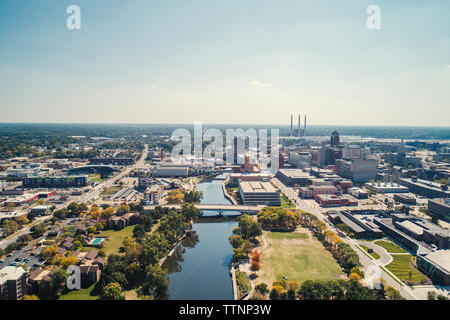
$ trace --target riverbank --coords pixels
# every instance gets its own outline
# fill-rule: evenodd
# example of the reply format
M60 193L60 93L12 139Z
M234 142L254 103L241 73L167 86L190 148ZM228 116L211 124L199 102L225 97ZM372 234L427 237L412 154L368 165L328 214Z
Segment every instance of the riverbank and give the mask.
M189 235L190 235L191 231L191 229L187 229L184 233L175 243L172 248L164 257L160 259L159 264L160 267L163 267L162 266L168 257L171 257L174 252L183 239ZM192 224L191 225L192 227Z
M232 202L233 205L238 205L238 203L234 197L228 193L226 186L226 185L229 180L228 178L222 182L222 189L225 197Z

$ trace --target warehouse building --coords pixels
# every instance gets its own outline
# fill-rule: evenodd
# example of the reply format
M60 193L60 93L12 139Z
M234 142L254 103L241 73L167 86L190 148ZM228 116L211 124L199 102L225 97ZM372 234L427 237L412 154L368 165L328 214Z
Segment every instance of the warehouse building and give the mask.
M306 172L300 169L281 169L277 172L276 176L280 181L289 186L292 186L297 185L301 187L303 186L307 186L311 184L310 180L312 177Z
M270 175L261 173L250 173L246 174L238 173L231 173L230 176L230 185L234 186L238 186L238 185L240 181L244 181L251 182L249 181L258 182L268 182L270 179Z
M438 251L430 253L426 255L417 255L417 265L419 270L425 274L432 280L434 284L438 284L442 286L450 286L450 250L438 250Z
M88 185L88 175L83 175L75 176L74 174L69 176L58 176L38 177L34 177L26 178L22 179L22 184L24 188L45 188L52 187L56 188L79 187L84 187Z
M366 183L365 185L366 187L374 190L378 193L408 193L409 189L408 188L395 183L385 182L374 182L372 183Z
M432 199L428 200L428 210L439 217L441 219L445 221L450 222L450 198L434 198L436 199Z
M394 200L397 202L410 205L416 205L416 198L410 195L404 194L395 194L394 196Z
M341 212L331 212L328 214L330 221L336 224L343 223L349 227L356 238L363 238L370 239L383 238L384 234L377 225L370 221L364 221L356 217L349 211L343 211Z
M189 165L175 164L161 164L156 167L152 170L153 177L188 177L190 168Z
M437 183L425 180L420 179L414 178L402 178L398 179L398 183L406 187L413 193L429 198L450 198L450 192L447 186Z
M317 186L314 185L306 187L301 187L299 190L299 195L303 198L308 199L308 198L312 199L313 198L317 195L333 195L338 193L338 189L335 186L331 185L321 185Z

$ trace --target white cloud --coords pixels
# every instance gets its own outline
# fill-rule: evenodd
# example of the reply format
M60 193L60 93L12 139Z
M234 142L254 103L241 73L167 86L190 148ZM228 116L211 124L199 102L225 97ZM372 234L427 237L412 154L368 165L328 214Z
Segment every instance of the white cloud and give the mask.
M151 88L156 88L159 86L156 84L151 84Z
M273 85L269 83L265 83L255 80L253 81L251 81L250 84L252 87L272 87Z
M450 65L447 65L446 68L449 69L450 69Z

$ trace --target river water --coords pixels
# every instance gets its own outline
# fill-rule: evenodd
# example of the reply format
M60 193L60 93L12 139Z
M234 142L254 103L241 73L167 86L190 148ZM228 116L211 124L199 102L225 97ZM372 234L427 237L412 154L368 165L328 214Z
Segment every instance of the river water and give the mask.
M167 298L171 300L233 300L232 284L229 269L233 253L232 247L229 243L228 238L232 233L233 228L238 224L236 220L210 218L212 219L203 218L193 226L194 234L182 240L175 250L172 256L168 257L162 267L168 269L170 282ZM229 200L224 196L222 188L222 180L207 180L198 184L197 190L203 191L203 199L200 203L209 204L230 204ZM204 211L203 216L218 215L216 211ZM226 212L226 214L240 214L237 212Z

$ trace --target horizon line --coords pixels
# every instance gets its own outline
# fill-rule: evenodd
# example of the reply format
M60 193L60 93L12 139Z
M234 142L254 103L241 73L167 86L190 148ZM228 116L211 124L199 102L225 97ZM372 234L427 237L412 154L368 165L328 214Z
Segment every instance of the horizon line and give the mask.
M183 126L190 125L194 125L195 121L187 123L157 122L152 123L128 122L60 122L29 122L8 121L4 122L0 122L0 125L10 124L47 125L168 125L173 126L178 125ZM397 127L412 128L416 127L435 128L450 128L450 126L440 125L390 125L370 124L364 125L342 124L311 124L306 127L325 127L329 126L333 127ZM291 124L271 124L241 123L212 123L204 122L201 124L208 125L233 126L279 126L283 127L285 126L289 128Z

